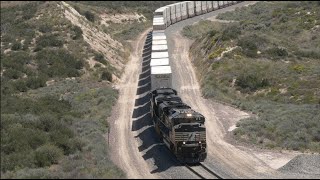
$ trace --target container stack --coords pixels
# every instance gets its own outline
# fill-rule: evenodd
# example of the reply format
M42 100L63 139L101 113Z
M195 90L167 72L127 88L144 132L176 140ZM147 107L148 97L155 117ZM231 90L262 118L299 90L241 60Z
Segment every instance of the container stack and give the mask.
M213 1L213 10L215 10L219 9L218 1Z
M242 1L184 1L159 8L154 12L153 23L153 31L147 37L146 43L144 47L150 52L149 57L151 56L150 66L151 70L151 91L152 91L158 88L165 87L172 88L172 73L170 65L170 60L168 50L168 45L165 33L165 29L171 25L182 20L206 13L210 12L217 9L231 5L235 3L239 3Z
M201 6L202 14L208 13L207 12L207 1L201 1Z
M187 2L185 1L186 2L181 2L181 19L183 20L188 18L187 6Z
M168 5L168 6L170 9L171 23L172 24L176 23L177 22L176 17L175 6L173 3L172 5Z
M195 2L193 1L187 1L187 8L188 14L188 18L194 17L195 15Z
M197 15L201 15L202 13L201 5L201 1L195 1L195 14Z
M208 1L206 2L207 6L207 11L209 12L213 11L213 4L212 6L213 1Z
M181 15L181 3L175 3L176 18L177 23L178 22L182 20Z

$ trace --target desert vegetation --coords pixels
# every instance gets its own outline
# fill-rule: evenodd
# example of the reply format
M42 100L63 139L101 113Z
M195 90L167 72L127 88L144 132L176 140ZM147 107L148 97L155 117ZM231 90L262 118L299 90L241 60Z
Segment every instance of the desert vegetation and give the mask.
M109 126L107 119L110 115L112 107L115 103L118 96L118 91L112 88L113 75L116 71L105 55L91 48L84 39L81 27L74 25L66 18L59 2L23 2L11 3L1 2L1 137L1 178L124 178L125 174L110 161L106 136ZM143 28L147 28L147 24L139 27L139 32L135 30L139 23L125 25L125 22L121 25L110 23L110 27L105 27L105 31L116 37L123 37L123 41L133 39ZM78 11L94 26L99 24L101 11L98 6L89 5L86 10L80 3L70 2L79 5ZM88 58L97 62L93 67L89 65ZM128 11L137 12L134 8L128 7ZM123 52L119 52L119 56L124 57ZM120 27L125 27L122 31L118 31ZM107 9L112 10L113 6ZM114 13L119 13L115 9Z
M192 26L185 27L182 33L195 41L190 49L193 62L197 68L198 76L201 81L202 92L205 97L229 103L247 111L251 111L258 116L242 120L237 123L237 128L233 132L233 137L240 141L247 142L266 148L286 149L303 151L320 152L320 145L319 140L320 130L320 68L319 56L320 48L320 18L320 7L318 2L259 2L248 7L238 8L234 11L220 14L216 18L224 20L232 20L231 24L207 21L202 21Z

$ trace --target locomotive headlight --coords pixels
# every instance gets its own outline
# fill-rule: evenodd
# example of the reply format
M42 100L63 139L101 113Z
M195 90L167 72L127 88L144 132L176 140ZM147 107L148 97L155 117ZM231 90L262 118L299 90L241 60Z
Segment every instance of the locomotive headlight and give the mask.
M187 116L187 117L191 117L193 115L188 113Z
M199 144L201 144L201 141L199 141Z
M186 142L183 142L183 144L186 144Z

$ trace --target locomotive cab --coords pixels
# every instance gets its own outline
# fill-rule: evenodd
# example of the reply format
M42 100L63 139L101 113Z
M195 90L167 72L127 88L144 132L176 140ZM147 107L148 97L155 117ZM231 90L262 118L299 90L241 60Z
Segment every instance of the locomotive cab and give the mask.
M175 90L170 88L160 88L152 91L151 106L151 112L153 119L154 124L156 131L165 144L175 155L180 162L187 163L196 163L204 161L207 155L206 148L206 129L204 124L205 120L204 116L197 112L191 109L191 107L184 103L182 101Z

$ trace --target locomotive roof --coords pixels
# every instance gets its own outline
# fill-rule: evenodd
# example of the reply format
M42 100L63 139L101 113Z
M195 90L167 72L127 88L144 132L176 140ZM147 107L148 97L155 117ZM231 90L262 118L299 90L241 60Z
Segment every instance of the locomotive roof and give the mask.
M177 95L177 94L176 90L175 90L171 88L161 88L154 90L152 93L155 95L165 94L166 95L173 94Z

